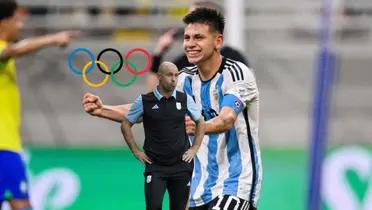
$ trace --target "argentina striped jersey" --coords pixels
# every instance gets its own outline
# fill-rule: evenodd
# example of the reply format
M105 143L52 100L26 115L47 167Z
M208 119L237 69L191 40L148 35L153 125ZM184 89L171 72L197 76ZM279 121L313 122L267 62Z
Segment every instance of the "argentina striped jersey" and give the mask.
M206 134L198 152L194 160L194 171L191 183L190 207L200 206L208 203L220 195L233 195L246 200L251 201L256 205L260 193L262 176L262 169L259 146L258 135L258 118L259 96L255 78L253 73L247 66L240 62L225 58L223 58L220 68L214 77L208 81L201 81L199 76L197 66L182 69L178 79L177 90L182 91L191 96L202 111L204 117L207 122L218 114L223 107L228 106L234 109L238 115L233 127L227 132L216 134Z

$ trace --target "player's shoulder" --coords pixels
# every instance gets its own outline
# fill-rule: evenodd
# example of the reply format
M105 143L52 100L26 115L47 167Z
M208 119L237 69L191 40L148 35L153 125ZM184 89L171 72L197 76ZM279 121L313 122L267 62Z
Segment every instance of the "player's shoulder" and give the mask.
M243 63L239 61L234 60L229 58L226 58L225 65L223 69L223 72L224 76L232 80L232 82L245 81L249 81L253 79L254 79L254 74L252 70L246 65Z
M191 75L189 76L196 75L198 73L198 69L196 65L188 67L186 67L182 68L179 72L179 75L186 75L184 76Z
M183 90L186 84L190 84L190 82L194 77L194 76L198 74L198 70L197 66L191 66L189 67L185 67L180 70L178 76L178 81L176 89L179 91L183 92ZM188 80L189 82L187 82Z

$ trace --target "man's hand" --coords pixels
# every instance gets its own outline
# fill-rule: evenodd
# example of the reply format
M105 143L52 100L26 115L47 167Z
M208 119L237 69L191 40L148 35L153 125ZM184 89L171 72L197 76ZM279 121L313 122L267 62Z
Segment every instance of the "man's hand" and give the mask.
M182 160L188 163L190 163L196 154L198 150L198 148L197 148L193 146L191 147L186 151L182 157Z
M178 29L175 28L171 29L162 35L159 39L156 45L154 52L156 55L160 55L164 53L174 42L174 35L176 34L177 30Z
M135 157L140 161L145 164L145 163L152 164L152 163L151 159L143 152L141 151L137 151L135 152L134 153Z
M51 38L53 43L58 46L61 47L65 47L69 44L72 39L80 35L80 32L78 31L61 31L63 32L54 33L56 34L51 34L50 37Z
M82 102L82 106L83 104L84 111L93 116L100 116L102 112L103 108L103 104L101 100L98 96L95 95L90 93L86 93L83 97Z
M185 117L186 133L189 135L194 135L195 133L196 127L196 123L188 116Z

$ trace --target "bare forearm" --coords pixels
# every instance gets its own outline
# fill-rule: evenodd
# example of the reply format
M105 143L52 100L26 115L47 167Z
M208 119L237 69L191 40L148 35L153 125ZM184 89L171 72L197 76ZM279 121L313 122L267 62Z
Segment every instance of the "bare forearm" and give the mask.
M107 119L114 121L119 122L119 123L123 121L125 114L126 116L129 111L131 106L131 104L126 104L122 105L115 105L117 106L105 105L103 106L102 113L99 115L97 116L99 117Z
M218 116L206 122L205 123L205 133L207 134L222 133L227 131L231 129L233 125L233 123L228 120L222 118Z
M133 134L131 129L132 125L125 119L124 119L121 124L121 130L125 141L132 152L133 153L134 153L140 150L135 142Z
M195 139L192 146L198 148L199 148L202 142L204 135L204 130L205 124L204 119L202 116L196 124Z
M8 58L21 56L27 54L51 45L55 44L54 40L51 35L45 35L47 36L42 36L38 37L25 39L15 44L10 46L4 51L2 55L2 59L8 59Z
M221 111L218 116L212 119L207 121L205 124L205 133L207 134L222 133L227 131L231 129L234 125L235 121L237 118L237 114L232 108L228 107L223 107Z

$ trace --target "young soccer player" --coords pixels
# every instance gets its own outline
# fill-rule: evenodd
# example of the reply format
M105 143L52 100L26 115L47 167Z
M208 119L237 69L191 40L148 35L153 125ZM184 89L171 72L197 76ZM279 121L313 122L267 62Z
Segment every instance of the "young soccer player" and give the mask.
M191 183L190 210L209 210L216 209L237 210L256 209L260 193L262 178L262 168L258 137L258 118L259 96L255 77L252 71L243 63L223 57L220 52L224 39L223 33L224 27L224 17L215 10L204 8L198 8L184 17L185 28L183 45L188 61L196 65L183 69L180 73L178 80L177 90L181 91L194 98L195 102L201 108L205 121L205 135L196 157L193 176ZM92 115L117 121L121 121L122 116L129 110L131 104L115 106L102 105L100 97L87 93L83 100L84 110ZM188 119L186 123L188 133L192 133L195 128L195 124Z
M26 170L20 154L22 149L19 129L20 123L20 98L16 80L16 71L14 58L31 53L48 46L66 46L69 42L76 32L62 32L39 37L30 38L17 42L17 35L18 31L24 24L22 18L16 14L17 4L14 0L0 0L0 210L3 201L9 201L10 205L13 210L28 210L32 208L29 199L28 188L29 188L26 174Z

